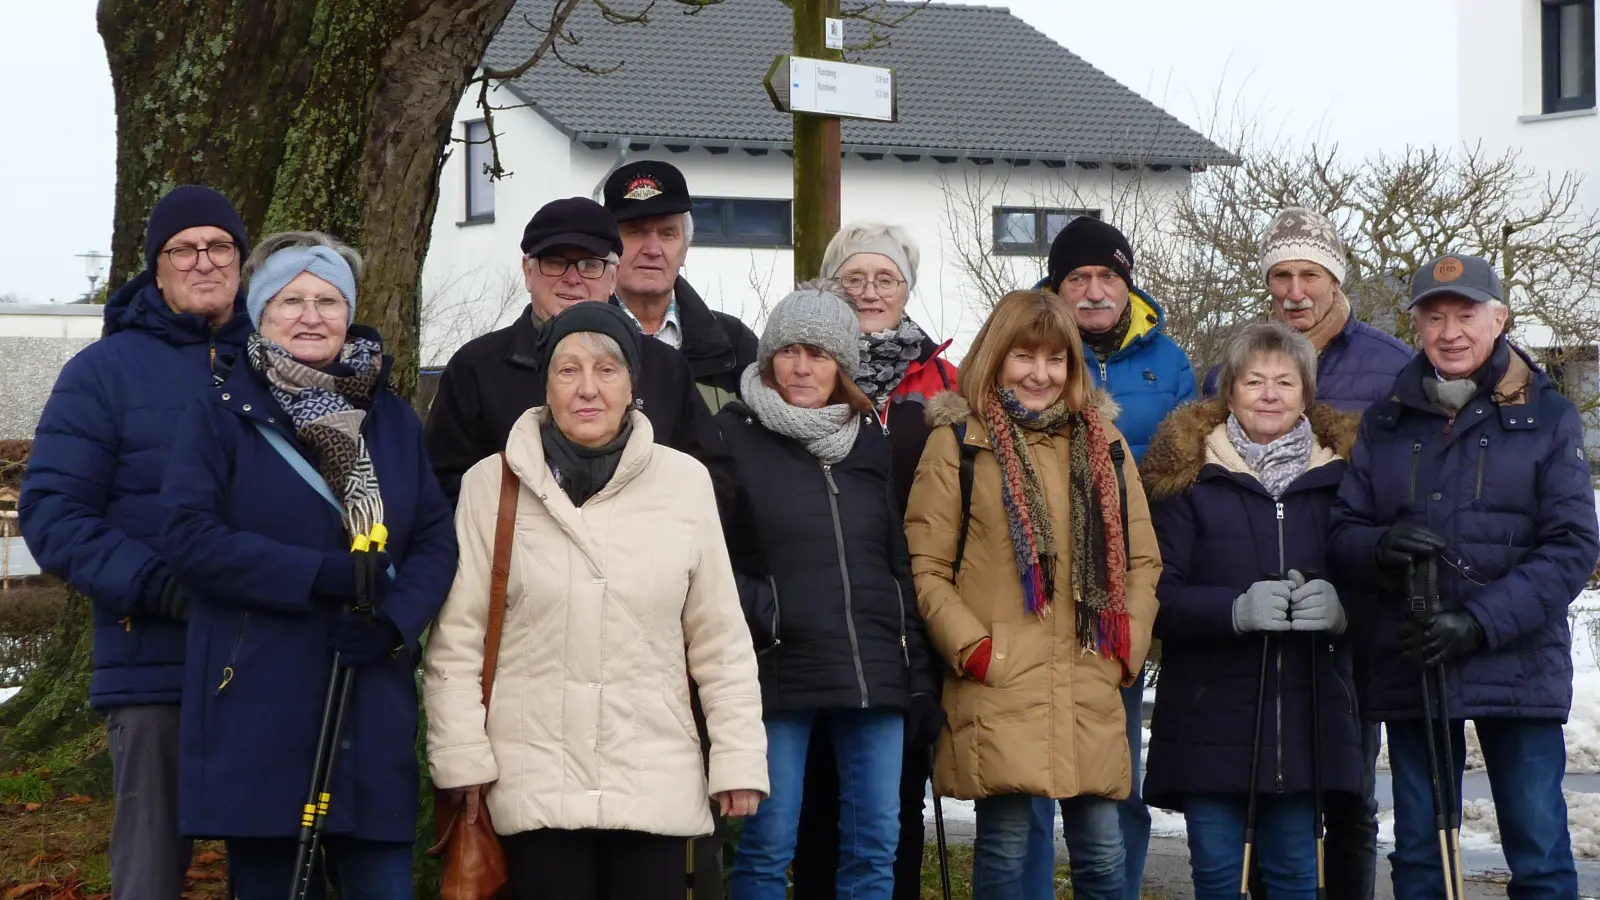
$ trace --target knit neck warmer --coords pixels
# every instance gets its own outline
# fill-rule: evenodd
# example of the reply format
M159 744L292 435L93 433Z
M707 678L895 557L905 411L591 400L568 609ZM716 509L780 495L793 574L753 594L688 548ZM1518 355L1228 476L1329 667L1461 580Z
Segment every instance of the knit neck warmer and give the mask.
M1104 332L1082 332L1083 341L1101 362L1121 348L1131 327L1133 297L1130 293L1129 300L1116 323Z
M363 338L348 338L337 362L320 371L295 360L289 351L255 333L249 339L246 352L249 366L266 377L270 393L291 419L298 439L314 451L318 470L330 489L343 500L343 520L350 537L370 534L374 526L383 523L384 513L380 490L362 428L382 371L382 346L376 341Z
M844 459L854 446L860 429L860 417L846 404L834 404L815 409L790 405L777 390L768 386L761 378L758 364L751 364L741 376L740 397L749 406L763 426L772 431L801 442L811 454L824 464L835 464Z
M1308 330L1303 334L1308 338L1319 353L1344 329L1352 313L1351 303L1341 289L1335 288L1334 302L1326 314Z
M613 440L599 447L589 447L575 443L562 433L552 419L544 423L540 431L541 444L545 454L545 461L557 483L567 495L575 507L581 508L585 502L601 490L614 476L633 429L631 417L625 414L618 434Z
M985 422L1001 473L1002 501L1006 510L1015 562L1023 588L1025 610L1042 618L1048 615L1055 590L1058 553L1050 512L1024 433L1065 430L1069 445L1068 512L1071 530L1070 567L1076 631L1081 648L1127 663L1131 650L1131 633L1126 601L1126 559L1116 478L1098 409L1092 405L1075 414L1060 402L1041 412L1028 411L1010 390L996 389L987 406Z
M910 364L920 356L926 334L906 315L896 328L870 334L864 334L859 338L862 372L855 380L856 385L880 408L885 404L904 378Z
M1286 434L1266 444L1252 442L1244 431L1237 417L1230 413L1226 425L1229 441L1274 500L1281 497L1290 484L1306 471L1314 445L1313 432L1308 418L1302 415L1294 428Z

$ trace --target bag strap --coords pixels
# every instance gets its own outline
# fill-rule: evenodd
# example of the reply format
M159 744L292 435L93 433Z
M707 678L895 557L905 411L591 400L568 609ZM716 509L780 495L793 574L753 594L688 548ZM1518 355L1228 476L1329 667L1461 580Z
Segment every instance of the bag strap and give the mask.
M494 542L491 572L489 614L481 679L483 704L487 711L496 669L507 602L506 598L512 545L520 488L519 481L502 451L499 455L502 463L502 475Z
M975 462L979 448L965 443L966 422L958 422L951 425L957 439L960 453L959 480L962 506L958 540L955 556L952 565L952 574L958 574L962 565L970 524Z
M308 460L291 446L286 438L278 431L255 419L250 419L252 423L273 448L301 477L310 486L335 508L342 517L344 513L343 504L338 500L323 477L312 466Z
M1127 490L1125 476L1123 469L1126 456L1125 450L1122 440L1114 441L1109 450L1117 483L1126 563L1131 566L1131 556L1127 499Z

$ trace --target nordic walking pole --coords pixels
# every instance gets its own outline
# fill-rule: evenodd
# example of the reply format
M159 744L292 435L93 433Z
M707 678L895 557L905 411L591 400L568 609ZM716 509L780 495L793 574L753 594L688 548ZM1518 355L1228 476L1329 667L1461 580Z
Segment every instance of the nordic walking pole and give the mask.
M1267 678L1272 640L1270 634L1262 634L1261 660L1254 723L1251 757L1240 891L1240 900L1248 900L1254 842L1257 810L1257 786L1260 762L1260 750Z
M1431 685L1427 668L1422 668L1420 672L1426 742L1426 746L1444 886L1444 900L1455 900L1455 880L1452 869L1448 826L1443 783L1440 776L1440 767L1435 732ZM1426 628L1432 616L1428 603L1427 590L1417 590L1417 564L1414 557L1406 566L1409 610L1415 627L1419 633Z
M1311 762L1314 811L1314 832L1316 856L1316 900L1326 900L1324 803L1320 724L1319 680L1322 637L1314 632L1311 637L1311 661L1310 700L1312 754Z
M1464 877L1460 846L1460 832L1461 812L1455 787L1454 754L1452 743L1453 730L1450 725L1448 692L1445 665L1441 663L1433 667L1433 675L1438 693L1440 727L1445 774L1443 800L1450 829L1450 869L1448 873L1454 884L1457 899L1464 898ZM1424 572L1425 594L1430 616L1440 608L1437 558L1431 556L1427 559Z
M940 867L942 892L943 900L951 900L951 884L950 879L947 840L941 799L935 790L934 795L934 806L937 850ZM934 748L929 748L930 759L934 756L935 752Z

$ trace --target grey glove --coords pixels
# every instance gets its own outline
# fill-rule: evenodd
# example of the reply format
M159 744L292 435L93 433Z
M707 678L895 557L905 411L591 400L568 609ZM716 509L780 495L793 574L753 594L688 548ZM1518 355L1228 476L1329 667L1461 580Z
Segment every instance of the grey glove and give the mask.
M1347 617L1334 587L1327 581L1320 579L1308 581L1298 572L1292 570L1289 574L1294 587L1290 596L1290 626L1293 631L1324 632L1340 635L1347 629Z
M1241 634L1252 632L1284 632L1292 629L1288 616L1291 599L1292 585L1285 580L1257 581L1234 601L1232 615L1235 631Z

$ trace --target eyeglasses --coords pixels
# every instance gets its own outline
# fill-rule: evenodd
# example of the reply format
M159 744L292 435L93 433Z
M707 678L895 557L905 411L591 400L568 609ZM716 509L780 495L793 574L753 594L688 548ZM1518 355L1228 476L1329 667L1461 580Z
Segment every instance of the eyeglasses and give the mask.
M298 319L303 317L308 306L314 306L320 318L329 321L343 321L348 313L348 303L341 297L319 297L315 298L289 297L276 301L276 307L287 319Z
M176 270L186 272L195 268L201 254L205 254L211 265L217 268L227 267L236 260L237 248L233 242L216 242L204 247L182 246L162 250Z
M853 295L861 294L868 284L872 285L879 297L891 297L905 281L896 279L886 274L882 274L870 279L866 276L861 274L851 274L840 279L840 283L847 292Z
M538 270L545 276L552 278L564 278L569 268L576 268L581 278L588 280L597 280L603 276L610 264L607 259L592 257L569 260L562 257L537 257Z

